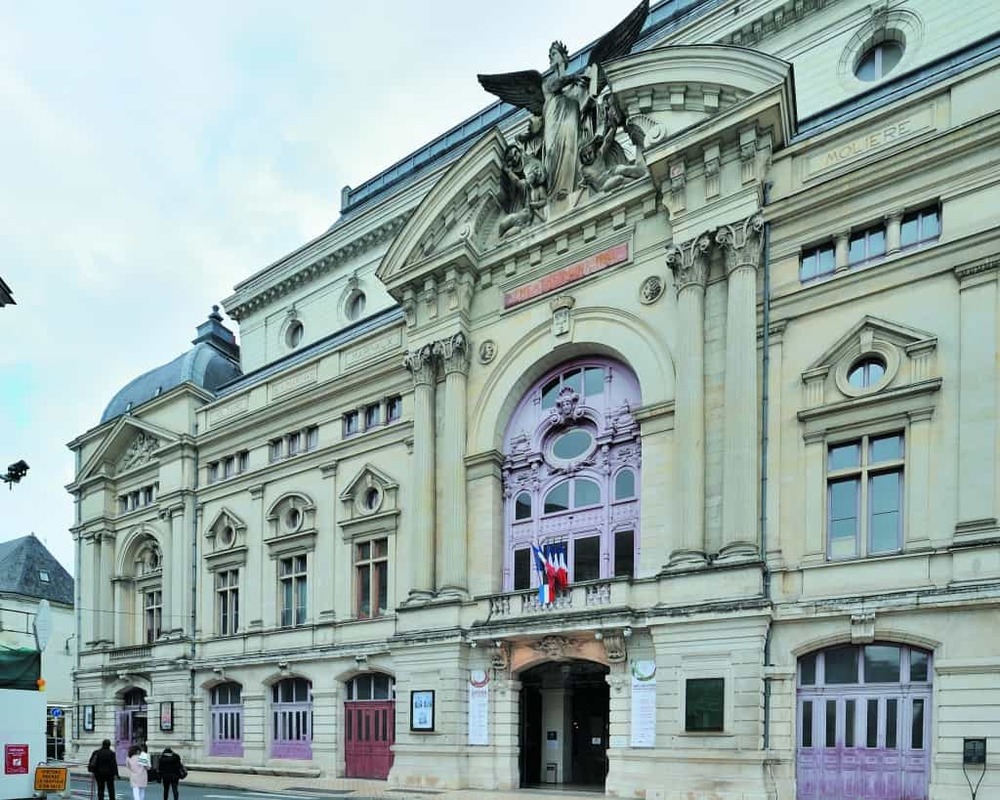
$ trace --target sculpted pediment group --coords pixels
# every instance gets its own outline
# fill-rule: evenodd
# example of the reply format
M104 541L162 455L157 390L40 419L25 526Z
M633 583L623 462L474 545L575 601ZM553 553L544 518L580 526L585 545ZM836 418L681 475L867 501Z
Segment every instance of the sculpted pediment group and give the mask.
M758 131L766 125L768 147L781 143L792 133L794 115L789 64L768 55L726 46L658 47L632 55L649 11L645 0L592 47L586 65L572 71L567 47L557 40L548 50L549 69L543 73L533 69L479 76L479 82L489 92L529 113L524 123L506 135L494 128L453 164L424 199L384 257L377 275L401 302L407 290L413 303L422 292L438 290L448 271L476 276L480 269L522 247L535 247L550 237L562 236L635 198L631 190L663 199L658 211L672 219L693 205L682 197L693 178L704 182L707 202L725 193L721 184L750 185L762 177ZM738 160L736 181L721 182L719 174Z

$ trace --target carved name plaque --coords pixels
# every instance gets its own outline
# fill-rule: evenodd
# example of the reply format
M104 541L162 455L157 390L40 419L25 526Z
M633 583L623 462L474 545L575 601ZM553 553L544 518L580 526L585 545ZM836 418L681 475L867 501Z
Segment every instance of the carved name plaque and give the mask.
M510 308L519 304L581 280L600 271L613 267L628 261L629 255L629 247L626 241L580 261L562 268L529 283L516 287L504 295L504 308Z
M369 341L364 344L345 351L342 356L342 368L347 369L361 362L388 352L400 349L402 344L401 332L397 330L383 336Z
M215 427L248 410L249 406L249 396L244 396L234 400L227 404L208 411L208 422L210 427Z
M839 143L822 152L810 157L807 163L807 175L812 176L864 156L871 152L890 147L904 140L934 128L934 106L929 106L905 116L881 124L850 140Z
M300 388L317 382L318 378L318 369L315 364L309 368L286 377L274 382L270 386L270 395L271 399L276 398Z

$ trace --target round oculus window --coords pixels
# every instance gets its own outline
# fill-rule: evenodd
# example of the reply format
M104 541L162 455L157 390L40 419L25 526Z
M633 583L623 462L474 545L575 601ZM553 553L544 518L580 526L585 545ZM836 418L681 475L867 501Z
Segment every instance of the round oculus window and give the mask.
M857 361L848 372L848 383L853 387L859 389L871 388L882 380L886 372L886 362L880 358L869 356Z
M904 51L903 43L892 40L886 40L876 44L864 52L855 66L855 75L860 81L870 82L880 80L891 72L898 64L902 58Z
M363 499L363 503L365 510L374 511L378 509L381 501L381 493L376 487L370 487L365 493Z
M298 508L289 508L286 512L284 518L286 528L291 531L295 531L300 527L302 520L302 515Z
M298 347L301 343L304 332L304 326L299 320L293 320L288 326L285 333L285 341L287 346L293 349Z
M592 434L587 429L575 428L559 435L553 442L551 450L553 456L558 459L566 461L574 460L582 456L590 450L594 440Z

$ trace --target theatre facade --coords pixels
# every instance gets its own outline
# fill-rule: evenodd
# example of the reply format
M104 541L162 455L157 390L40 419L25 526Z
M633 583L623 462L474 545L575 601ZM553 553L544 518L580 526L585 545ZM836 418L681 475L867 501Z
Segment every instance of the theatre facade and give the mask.
M615 796L655 798L964 798L965 740L1000 737L998 359L1000 8L984 3L960 21L937 0L872 5L851 0L747 4L670 1L633 9L593 46L573 55L555 41L546 59L478 80L501 100L360 187L344 189L340 219L324 234L240 283L221 304L240 330L239 346L217 307L199 327L191 349L119 390L97 426L74 439L79 644L76 685L81 753L109 737L122 754L133 741L174 747L191 767L384 779L398 787L584 787ZM1000 782L988 756L983 789Z

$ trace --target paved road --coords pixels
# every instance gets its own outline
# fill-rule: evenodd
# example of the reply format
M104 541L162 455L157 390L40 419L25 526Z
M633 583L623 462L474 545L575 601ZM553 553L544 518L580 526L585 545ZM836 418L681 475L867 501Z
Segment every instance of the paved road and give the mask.
M215 786L203 786L182 782L180 786L180 800L340 800L375 800L358 794L352 790L313 789L304 787L300 790L290 789L272 792ZM91 800L91 786L88 778L81 776L71 776L72 800ZM127 779L116 782L116 800L131 800L131 790ZM146 800L162 800L162 784L151 784L147 790ZM398 795L400 800L404 800L408 792L403 791ZM219 775L220 784L225 783L225 776Z

